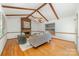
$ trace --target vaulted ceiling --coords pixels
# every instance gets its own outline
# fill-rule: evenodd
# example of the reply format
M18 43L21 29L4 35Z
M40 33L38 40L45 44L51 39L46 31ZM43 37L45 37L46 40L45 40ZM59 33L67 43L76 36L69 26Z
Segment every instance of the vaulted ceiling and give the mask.
M35 19L36 17L39 17L40 19L42 19L42 22L44 22L44 21L52 21L61 18L72 16L74 15L79 4L75 4L75 3L52 3L52 4L50 4L48 3L38 10L38 11L35 11L37 8L39 8L40 6L43 5L43 3L5 3L1 5L4 7L3 9L5 13L7 16L21 16L21 17L23 16L26 17L29 16L29 18L31 18L31 19ZM10 8L10 7L8 7L8 6L12 6L12 7L19 7L19 8ZM53 5L51 6L51 5ZM27 8L25 9L25 8ZM26 9L28 9L26 10ZM7 6L7 7L6 7ZM8 8L7 7L8 7ZM21 8L20 8L21 7ZM34 11L35 11L35 12ZM34 13L33 12L34 12ZM32 14L33 13L33 14ZM31 14L31 15L30 14ZM58 17L58 18L57 18Z

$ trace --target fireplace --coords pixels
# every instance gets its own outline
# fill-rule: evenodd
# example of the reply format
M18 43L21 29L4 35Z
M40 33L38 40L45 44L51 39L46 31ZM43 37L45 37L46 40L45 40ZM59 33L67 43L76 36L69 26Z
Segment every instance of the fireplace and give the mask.
M30 32L25 32L25 36L28 38L31 34Z
M30 32L25 32L25 34L30 34Z

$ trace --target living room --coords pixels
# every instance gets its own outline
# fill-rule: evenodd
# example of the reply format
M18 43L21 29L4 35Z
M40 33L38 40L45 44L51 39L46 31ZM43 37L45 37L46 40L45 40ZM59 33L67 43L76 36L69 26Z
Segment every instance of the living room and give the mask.
M40 56L40 55L44 56L48 55L52 56L57 55L79 55L77 54L79 50L77 49L79 48L78 45L78 32L77 34L78 30L77 23L78 22L78 18L77 18L79 13L78 12L79 8L78 7L79 4L71 3L43 3L45 4L41 3L24 3L20 4L14 3L4 3L2 4L1 5L1 11L3 15L4 13L4 17L2 19L6 18L4 19L6 20L2 22L4 23L2 30L2 35L0 39L1 45L0 49L0 53L1 55L16 56L25 55L23 56L29 55L36 56L36 55ZM55 53L51 53L54 52L54 51L56 50L56 52ZM34 51L33 53L32 53L30 52ZM8 50L8 51L5 50L9 49ZM51 51L48 50L51 49ZM34 53L35 52L36 50L36 53ZM19 52L16 52L17 51ZM39 52L40 51L42 52Z

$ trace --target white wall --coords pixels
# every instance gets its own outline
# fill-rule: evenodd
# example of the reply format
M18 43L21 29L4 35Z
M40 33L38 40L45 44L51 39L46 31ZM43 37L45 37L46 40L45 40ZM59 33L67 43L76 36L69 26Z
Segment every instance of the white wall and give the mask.
M0 54L1 54L3 50L7 40L7 36L6 38L7 35L4 36L4 37L0 39Z
M74 19L76 18L74 17L69 17L61 19L60 19L56 22L55 23L55 31L58 32L63 32L76 33L76 27L75 29L76 21ZM74 34L66 34L56 33L56 37L64 39L70 41L74 41L75 43L76 39L76 35Z
M62 18L58 20L54 21L55 23L55 31L58 32L63 32L76 33L75 28L75 20L73 19L76 19L72 16L73 17L67 17L62 19ZM20 29L21 27L20 21L21 23L20 19L22 18L18 17L13 17L9 16L11 17L7 17L7 29L8 27L7 31L10 32L19 32L22 30ZM34 31L45 31L45 25L43 23L39 23L37 22L31 21L31 28L32 26L31 30ZM70 41L74 41L75 43L76 39L76 36L73 34L64 34L56 33L56 37L66 40ZM9 33L7 36L8 39L17 37L17 35L21 34L19 33ZM47 23L51 23L52 22L53 23L53 21L51 21ZM34 33L36 32L32 32L32 34Z
M21 33L19 33L21 30L21 23L20 25L21 21L21 17L9 16L7 18L7 32L9 32L7 35L7 39L16 38L18 34L19 35ZM14 32L16 33L13 33Z
M45 25L42 23L31 21L31 31L45 31ZM31 34L35 33L37 32L33 32Z
M6 35L2 35L4 36L0 37L0 54L1 54L6 43L7 39ZM2 20L5 20L4 26L5 24L4 34L8 33L7 32L6 21L4 16L4 19ZM5 17L4 12L2 10L1 5L0 8L0 15L2 13ZM2 19L1 17L0 19Z
M21 21L20 22L21 18L21 17L8 16L7 19L7 32L20 32L21 30L21 23L20 25Z
M74 19L76 18L73 16L71 17L61 18L58 20L51 21L47 23L54 23L55 21L55 32L63 32L76 33L76 27L75 29L76 21ZM76 35L72 34L65 34L58 33L54 34L57 35L54 37L62 39L69 41L74 41L75 43L76 39ZM47 24L46 22L45 24Z
M16 36L20 34L19 32L21 31L21 17L8 16L7 19L7 32L11 32L7 34L7 38L9 39L14 38L18 37ZM31 22L31 30L34 31L44 31L45 29L44 24L32 21ZM12 32L18 32L16 33L10 33ZM32 32L32 34L34 33L36 32Z

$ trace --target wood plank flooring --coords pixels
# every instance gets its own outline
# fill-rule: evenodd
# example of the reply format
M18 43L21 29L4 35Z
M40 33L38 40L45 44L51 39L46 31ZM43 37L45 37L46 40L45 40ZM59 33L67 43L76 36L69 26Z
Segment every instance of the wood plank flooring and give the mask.
M2 56L77 56L78 55L76 50L75 45L73 42L70 42L59 39L53 38L55 39L53 39L48 43L46 43L36 48L31 48L25 51L21 51L20 47L19 46L18 41L15 39L8 40L2 54Z

